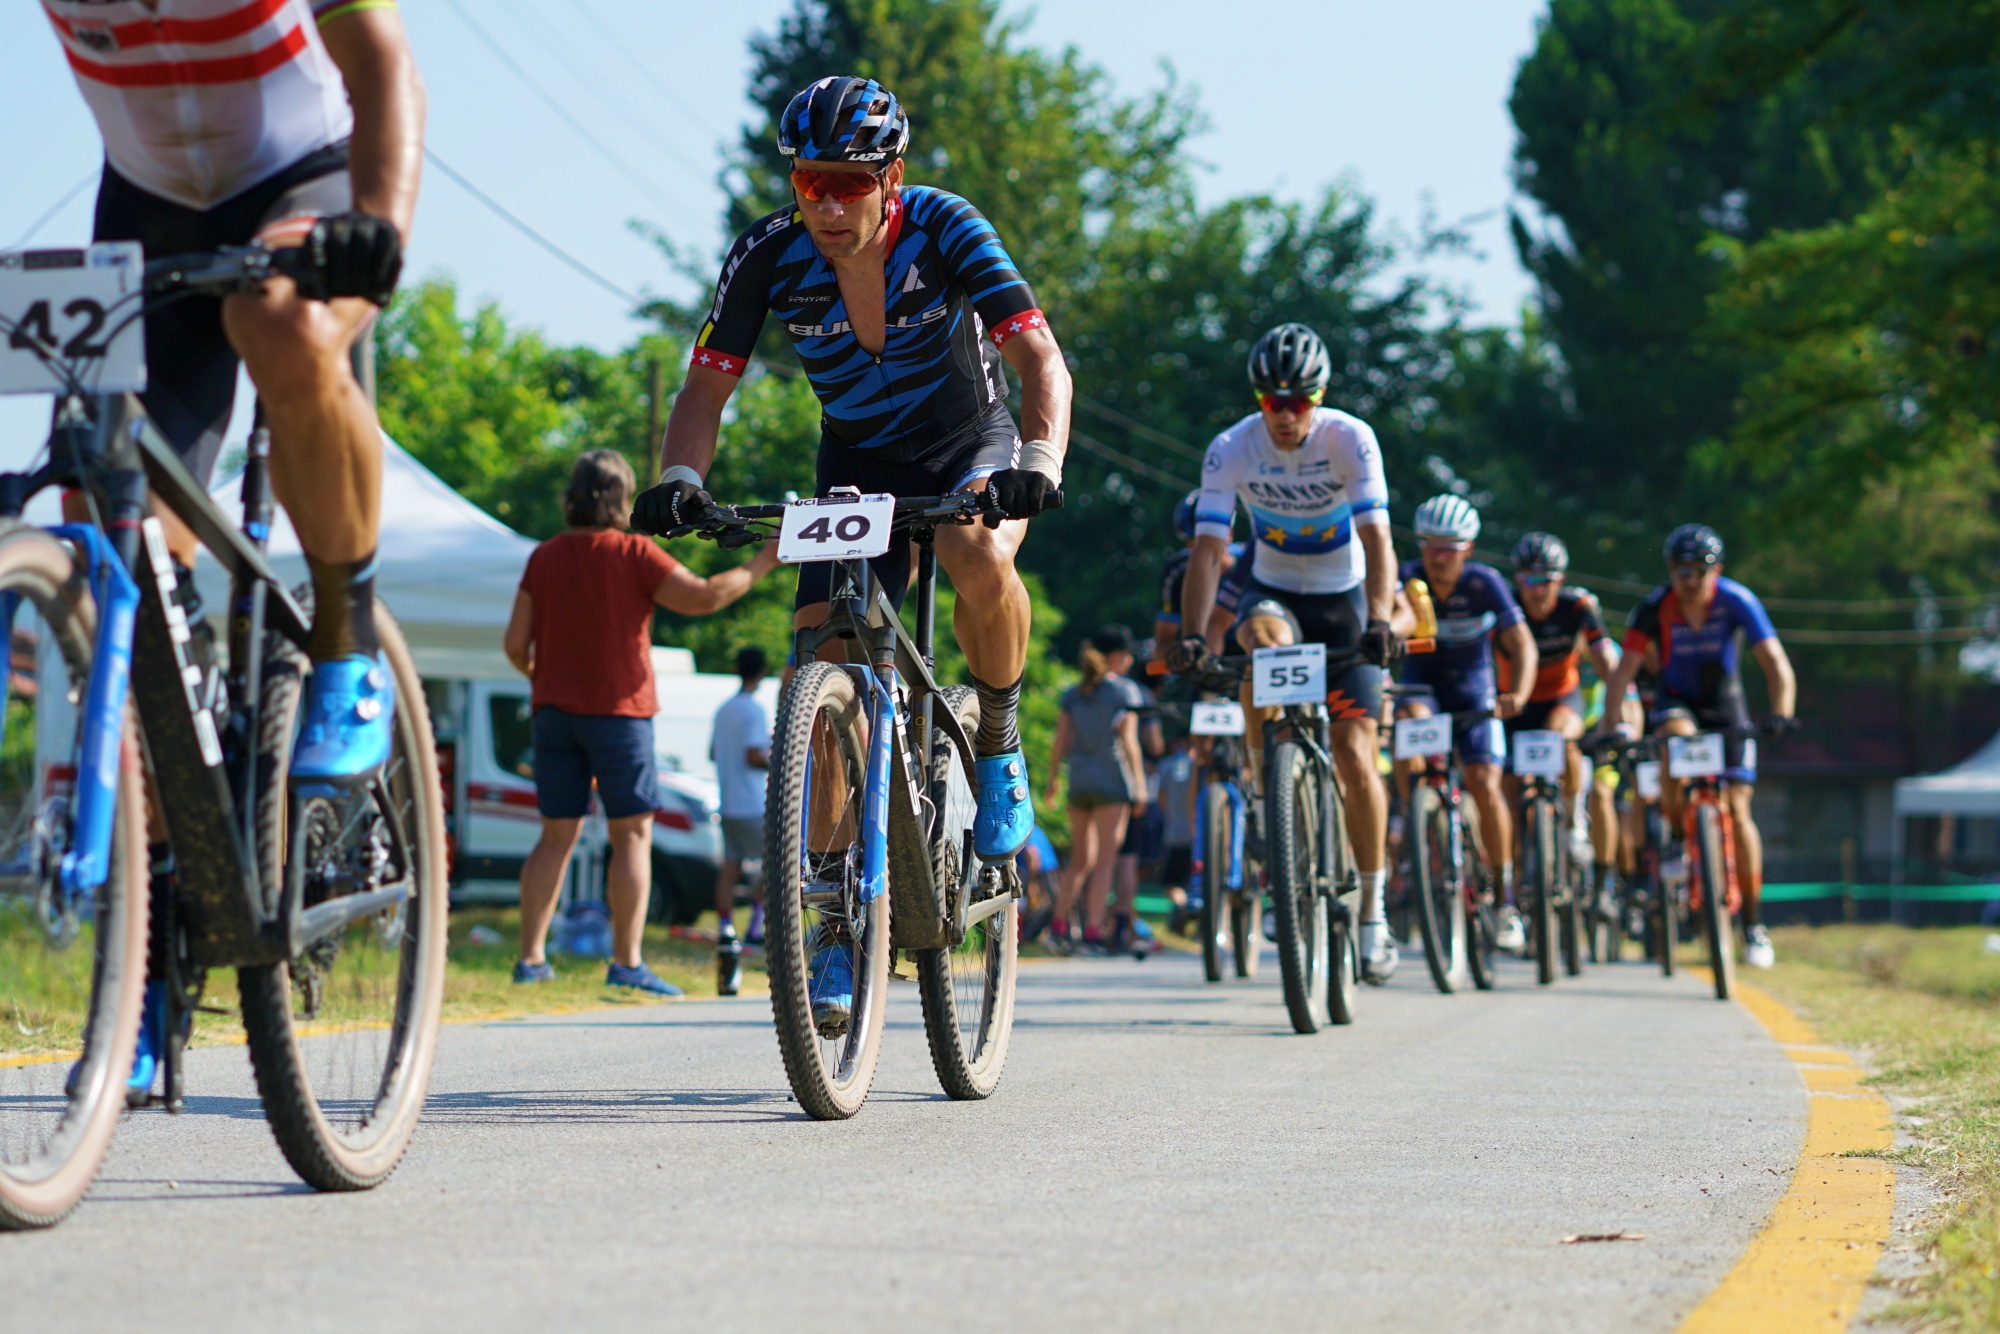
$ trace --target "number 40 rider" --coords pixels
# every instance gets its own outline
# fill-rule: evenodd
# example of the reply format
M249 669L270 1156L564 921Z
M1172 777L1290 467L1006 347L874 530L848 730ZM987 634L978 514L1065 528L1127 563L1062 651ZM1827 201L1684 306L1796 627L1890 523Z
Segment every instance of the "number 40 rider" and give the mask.
M934 187L904 184L910 122L896 96L872 80L849 76L822 78L794 96L778 125L778 148L792 163L792 202L752 224L731 246L664 434L661 482L638 498L633 527L655 534L698 519L712 502L703 484L715 458L720 419L770 315L783 327L824 410L815 489L822 496L839 486L912 498L988 488L1009 519L999 526L945 527L936 534L936 554L957 593L953 624L978 696L976 852L987 862L1012 858L1029 839L1034 820L1016 718L1031 621L1030 597L1014 565L1029 520L1058 501L1071 409L1071 380L1055 337L992 225L968 201ZM794 626L817 627L828 615L830 566L801 566ZM899 543L872 563L885 592L898 604L909 585L910 544ZM1003 360L1021 379L1022 429L1008 412ZM819 650L830 661L837 640Z

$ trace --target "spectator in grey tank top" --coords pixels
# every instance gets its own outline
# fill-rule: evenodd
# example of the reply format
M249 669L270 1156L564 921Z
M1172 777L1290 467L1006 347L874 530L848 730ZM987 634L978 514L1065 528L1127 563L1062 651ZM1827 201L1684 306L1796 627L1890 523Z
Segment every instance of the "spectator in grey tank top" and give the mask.
M1063 694L1044 803L1053 805L1065 757L1068 761L1071 850L1061 878L1050 937L1051 945L1060 950L1077 947L1070 937L1071 920L1080 895L1085 901L1085 919L1080 947L1094 953L1103 949L1108 927L1108 903L1117 855L1130 817L1145 806L1145 788L1139 738L1141 694L1136 684L1111 670L1108 658L1127 636L1106 628L1084 645L1080 654L1081 681Z

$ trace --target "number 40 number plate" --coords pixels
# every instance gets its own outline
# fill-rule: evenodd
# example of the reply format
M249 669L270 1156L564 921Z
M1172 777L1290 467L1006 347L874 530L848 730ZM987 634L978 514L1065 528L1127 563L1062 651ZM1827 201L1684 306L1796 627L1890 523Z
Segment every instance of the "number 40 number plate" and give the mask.
M43 357L71 364L91 391L104 393L138 392L147 388L142 323L135 317L144 271L141 246L133 242L115 242L74 249L0 253L0 393L54 393L64 387Z
M889 549L894 515L893 495L837 495L788 503L781 522L778 553L779 561L792 564L880 556Z

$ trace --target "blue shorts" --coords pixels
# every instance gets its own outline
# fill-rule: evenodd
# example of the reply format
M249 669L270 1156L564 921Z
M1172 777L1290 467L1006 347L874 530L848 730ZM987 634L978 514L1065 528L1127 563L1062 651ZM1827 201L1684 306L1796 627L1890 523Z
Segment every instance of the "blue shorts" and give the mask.
M617 819L653 812L660 806L652 720L614 715L576 715L548 705L534 711L531 730L538 810L547 819L581 819L588 811L593 777L607 817Z
M1453 722L1454 748L1461 764L1503 764L1507 753L1505 725L1496 717L1464 718L1454 716ZM1410 685L1428 685L1432 695L1430 703L1433 713L1476 713L1492 710L1495 704L1489 681L1485 691L1464 689L1464 683L1454 678L1444 682L1430 683L1410 679L1415 673L1409 670L1410 659L1405 659L1404 681Z

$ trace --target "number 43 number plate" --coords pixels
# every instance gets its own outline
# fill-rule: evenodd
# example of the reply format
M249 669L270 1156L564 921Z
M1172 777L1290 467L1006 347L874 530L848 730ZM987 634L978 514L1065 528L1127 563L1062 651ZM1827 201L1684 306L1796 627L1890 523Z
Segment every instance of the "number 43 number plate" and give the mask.
M889 548L894 515L894 496L886 495L840 495L795 501L786 507L781 524L778 552L780 562L793 564L855 558L870 558L884 554Z
M138 392L147 387L142 322L135 318L144 272L141 247L135 242L113 242L75 249L0 253L0 393L54 393L63 387L43 357L73 364L90 390L105 393Z

